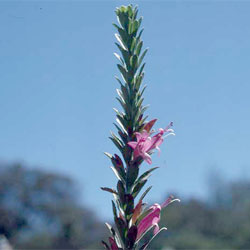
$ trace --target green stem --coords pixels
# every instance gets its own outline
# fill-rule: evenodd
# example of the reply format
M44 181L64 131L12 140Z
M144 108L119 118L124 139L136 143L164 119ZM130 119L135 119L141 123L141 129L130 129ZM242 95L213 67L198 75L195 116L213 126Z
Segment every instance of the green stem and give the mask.
M121 235L121 239L126 249L133 249L135 242L134 235L131 230L136 230L136 227L130 227L130 220L132 216L134 208L134 200L132 188L134 185L139 173L139 166L142 161L132 162L132 150L127 143L134 140L135 140L134 132L141 132L143 125L143 114L146 108L142 106L142 93L140 89L144 75L143 68L145 66L140 65L146 52L141 53L142 44L141 37L140 26L142 18L137 19L137 7L130 6L122 6L116 9L116 13L119 25L114 24L118 32L116 36L118 43L116 43L121 55L117 56L119 60L118 69L120 70L123 81L123 83L118 79L121 86L118 99L124 111L122 112L117 111L118 127L117 127L120 138L114 135L111 138L114 143L122 153L126 165L124 190L125 194L122 193L120 185L120 194L118 191L118 207L125 201L122 208L125 216L125 225L120 225L121 221L116 219L116 225ZM126 234L130 233L130 239Z

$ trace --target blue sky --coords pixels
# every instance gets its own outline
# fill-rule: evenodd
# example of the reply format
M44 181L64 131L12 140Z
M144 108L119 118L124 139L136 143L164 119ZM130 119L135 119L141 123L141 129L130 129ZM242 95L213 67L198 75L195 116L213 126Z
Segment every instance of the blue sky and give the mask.
M112 107L120 107L115 99L118 85L113 77L118 74L114 52L116 52L113 23L117 20L114 13L115 7L129 2L125 1L57 2L20 1L20 2L0 2L0 28L1 32L0 45L0 116L0 160L5 161L22 161L31 166L62 172L76 179L82 191L81 198L93 208L99 211L99 217L111 217L110 194L99 191L99 186L115 186L116 179L109 167L111 162L103 155L103 151L116 152L108 138L115 116ZM160 203L168 192L178 192L181 198L196 196L205 198L208 190L207 176L213 171L230 179L242 177L250 177L250 161L249 157L250 139L250 72L249 68L250 60L250 2L241 1L237 2L221 1L202 2L194 1L139 1L139 14L145 17L142 25L145 29L143 37L145 46L150 48L146 57L145 82L148 86L145 96L145 104L151 104L148 113L151 118L159 118L155 128L167 125L170 121L174 121L175 137L168 137L162 146L161 157L153 156L153 166L160 166L149 181L154 186L147 200ZM145 170L150 166L145 164L141 167Z

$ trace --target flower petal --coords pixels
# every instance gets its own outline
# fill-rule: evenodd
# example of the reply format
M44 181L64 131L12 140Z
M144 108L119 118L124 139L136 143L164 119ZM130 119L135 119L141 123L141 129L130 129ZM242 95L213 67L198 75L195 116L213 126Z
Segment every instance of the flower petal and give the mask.
M153 230L154 235L158 233L160 229L158 223L157 223L153 226L155 226L154 231Z
M141 213L142 209L142 201L141 199L134 209L133 215L132 218L132 223L134 224Z
M127 143L132 149L135 149L138 143L134 141L131 141Z
M136 137L138 143L141 139L142 138L142 134L138 132L135 133Z
M137 239L139 239L142 235L156 224L158 224L158 223L160 219L161 206L159 204L155 204L148 209L152 209L152 212L151 212L145 217L141 220L138 226L138 230Z
M144 129L149 133L151 130L153 126L157 120L158 119L154 119L150 121L144 126Z
M143 156L142 156L145 161L149 164L152 164L152 160L149 154L145 153L144 154Z
M178 199L174 199L174 196L171 195L164 203L162 203L161 207L164 208L166 207L173 202L177 201L180 202L180 200Z

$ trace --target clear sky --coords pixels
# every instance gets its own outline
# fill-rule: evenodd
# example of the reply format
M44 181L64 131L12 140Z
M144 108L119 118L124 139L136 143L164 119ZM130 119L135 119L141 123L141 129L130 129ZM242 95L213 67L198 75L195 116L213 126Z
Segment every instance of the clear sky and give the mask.
M115 186L116 180L110 168L110 161L104 156L103 151L116 152L108 137L115 118L113 107L120 107L115 99L118 85L113 77L118 74L113 52L117 52L114 35L115 30L111 24L116 21L114 10L116 6L129 3L128 1L68 1L62 2L36 1L2 2L0 4L0 150L0 159L7 162L21 161L33 166L66 173L76 179L82 190L81 198L93 208L99 211L99 215L107 218L111 217L110 195L99 190L99 186ZM246 176L250 177L250 97L250 1L213 1L209 2L187 1L139 1L139 14L144 16L143 25L145 29L143 37L145 46L150 48L146 57L145 82L148 86L145 96L145 104L150 104L149 114L151 118L159 118L156 127L163 127L173 120L176 136L167 138L162 147L161 157L153 155L153 166L161 167L151 176L150 183L154 186L148 197L148 201L161 202L167 192L177 191L181 198L196 196L205 198L207 193L207 176L212 170L225 176L230 179ZM142 167L145 171L149 166L145 163Z

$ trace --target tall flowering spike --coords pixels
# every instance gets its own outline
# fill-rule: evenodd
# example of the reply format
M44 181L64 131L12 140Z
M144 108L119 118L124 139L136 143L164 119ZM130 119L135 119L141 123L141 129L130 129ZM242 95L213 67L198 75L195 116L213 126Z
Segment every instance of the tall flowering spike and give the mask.
M117 130L118 134L112 132L110 138L121 154L121 157L116 154L105 153L110 159L112 163L112 169L118 179L116 189L102 186L102 190L109 192L113 195L112 207L114 216L115 228L106 223L111 235L108 240L109 244L103 241L102 243L106 249L135 249L147 229L148 231L153 224L156 228L160 219L161 205L152 213L152 207L148 210L144 210L142 201L151 188L147 188L136 203L135 199L147 182L150 175L157 167L151 168L139 176L139 166L145 161L151 164L152 160L150 155L153 153L154 149L158 149L164 138L164 134L171 134L172 130L168 127L165 129L160 129L158 133L152 136L155 119L147 123L145 121L147 117L143 116L148 106L143 106L143 93L145 89L142 85L144 74L145 63L143 61L148 49L143 50L143 43L141 39L143 30L141 27L142 17L137 17L138 11L137 7L130 6L122 6L116 9L117 22L114 26L118 32L115 35L117 41L116 44L119 52L114 54L118 60L117 66L120 73L120 78L116 77L120 87L117 91L118 96L117 99L121 106L121 111L114 109L116 113L116 121L115 126Z

